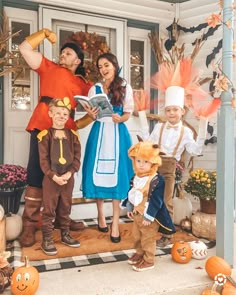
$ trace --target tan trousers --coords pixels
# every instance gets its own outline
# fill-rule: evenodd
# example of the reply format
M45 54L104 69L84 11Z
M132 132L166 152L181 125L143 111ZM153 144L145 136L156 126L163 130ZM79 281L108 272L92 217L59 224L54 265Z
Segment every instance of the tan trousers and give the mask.
M159 226L157 222L156 221L152 222L149 226L145 226L142 224L143 220L143 216L141 214L137 213L138 214L134 214L133 231L133 236L135 244L136 253L139 255L143 256L143 258L146 262L150 263L154 263L156 248L156 237Z
M161 175L165 177L165 182L164 201L166 206L169 212L172 219L173 221L173 197L175 182L176 163L176 159L174 158L168 158L162 157L162 164L159 168L159 171Z

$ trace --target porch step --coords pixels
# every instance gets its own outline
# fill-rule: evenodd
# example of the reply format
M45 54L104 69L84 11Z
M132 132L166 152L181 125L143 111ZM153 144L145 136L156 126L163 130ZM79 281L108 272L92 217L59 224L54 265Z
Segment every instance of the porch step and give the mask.
M77 203L72 205L71 216L72 219L82 219L93 218L97 218L97 208L96 203L92 201L93 202L87 202ZM112 201L105 201L104 204L104 212L105 216L113 216ZM120 212L120 216L122 216L126 215L126 210L124 209L123 208Z
M97 218L97 207L95 202L93 201L82 202L80 201L74 201L72 206L71 213L71 218L76 220L77 219L86 219L90 218L92 219ZM112 216L113 212L112 207L112 201L105 201L104 204L104 212L105 216ZM24 204L21 204L20 207L18 214L22 215L24 207ZM124 209L120 211L120 216L122 216L126 215L126 210Z

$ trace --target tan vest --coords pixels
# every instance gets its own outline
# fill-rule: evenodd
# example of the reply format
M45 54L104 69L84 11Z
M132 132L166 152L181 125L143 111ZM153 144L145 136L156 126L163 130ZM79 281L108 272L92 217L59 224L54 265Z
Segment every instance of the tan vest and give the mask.
M151 181L156 174L157 173L150 175L145 185L142 189L138 189L139 191L143 193L143 199L141 203L139 205L135 206L134 207L134 212L137 212L141 214L142 215L143 215L145 207L145 203L146 203L148 199L148 195L150 184Z

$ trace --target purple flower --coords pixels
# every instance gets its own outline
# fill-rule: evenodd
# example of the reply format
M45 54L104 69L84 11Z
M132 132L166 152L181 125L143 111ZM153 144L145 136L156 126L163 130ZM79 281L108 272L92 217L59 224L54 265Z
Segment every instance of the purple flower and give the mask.
M6 190L11 189L11 190L26 186L27 172L26 168L23 167L18 165L6 164L1 164L0 167L0 190Z

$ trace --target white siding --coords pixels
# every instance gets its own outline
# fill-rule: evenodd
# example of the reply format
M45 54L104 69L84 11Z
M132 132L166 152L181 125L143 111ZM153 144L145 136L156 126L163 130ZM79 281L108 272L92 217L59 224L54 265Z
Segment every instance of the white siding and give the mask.
M219 9L218 2L214 0L193 0L179 4L179 16L179 24L184 27L188 28L196 26L205 22L207 17L214 13L218 13ZM212 77L213 70L211 66L206 67L206 59L207 55L211 54L213 49L218 43L218 42L222 37L222 28L219 28L214 34L213 36L208 37L200 51L194 63L197 67L203 70L203 77ZM209 144L203 148L203 157L194 157L194 169L200 167L205 169L210 170L216 169L216 152L217 144ZM186 44L186 54L190 54L193 48L192 43L204 33L204 29L201 31L197 31L193 33L185 33L181 31L179 42ZM187 121L195 127L196 131L198 130L198 122L192 114L187 116ZM216 126L217 116L216 114L209 119L210 124L214 126L214 135L216 135ZM209 91L209 85L207 82L203 87L206 91ZM218 61L221 56L222 52L221 50L217 57L216 55L215 61ZM210 100L212 96L208 95L208 100ZM210 134L207 134L207 138L211 138Z
M172 20L175 13L175 5L169 3L152 0L146 0L144 1L138 0L79 0L81 1L75 0L31 0L34 2L47 5L51 5L63 7L68 9L72 9L94 13L119 17L126 18L135 19L139 20L152 22L157 23L170 23Z
M118 18L139 20L156 23L160 25L160 34L161 38L166 39L168 33L166 29L172 22L175 16L180 25L187 28L195 26L205 22L207 17L212 13L217 13L219 10L218 1L212 0L193 0L178 4L173 4L161 1L151 0L98 0L100 1L92 0L33 0L33 2L37 2L41 4L58 6L64 9L73 9L78 11L94 13ZM212 69L210 65L207 69L205 62L207 55L211 53L214 48L222 37L222 28L219 28L212 37L211 35L207 40L200 51L196 59L195 64L197 67L202 69L205 77L212 76ZM216 169L216 144L209 144L203 148L203 156L194 158L194 168L202 167L211 170ZM185 51L186 55L190 54L193 48L192 43L195 39L200 37L204 30L191 33L185 33L181 31L179 42L180 44L185 43ZM193 115L188 115L187 119L197 130L198 122ZM216 135L216 122L217 120L216 115L210 118L210 124L214 126L214 135ZM221 56L221 51L216 58L216 62ZM205 84L203 89L208 90L208 84ZM211 99L210 95L207 99ZM208 133L208 139L210 136Z

